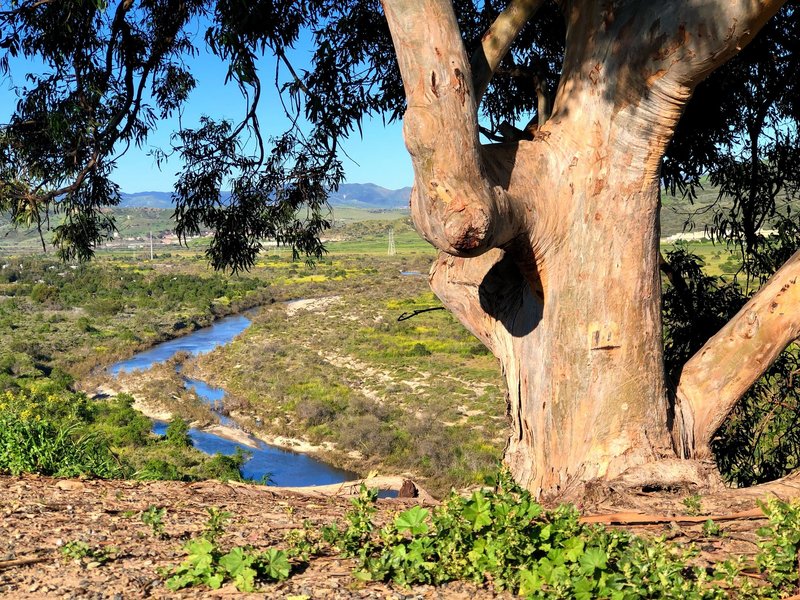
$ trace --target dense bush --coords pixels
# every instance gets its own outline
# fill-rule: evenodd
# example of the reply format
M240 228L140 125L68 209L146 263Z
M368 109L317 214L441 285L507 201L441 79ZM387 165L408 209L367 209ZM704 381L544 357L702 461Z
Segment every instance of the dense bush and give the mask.
M187 423L179 418L172 422L165 437L159 438L151 433L152 422L132 408L133 398L124 394L105 400L95 400L69 390L70 378L55 370L47 378L29 357L6 353L0 356L0 472L9 474L34 473L64 477L85 476L104 478L132 477L146 479L170 479L190 481L211 478L226 480L241 480L241 467L245 459L244 455L226 456L209 456L191 447ZM28 375L23 377L11 374L23 364Z
M82 394L59 393L58 385L46 380L36 380L15 391L6 390L0 400L0 472L6 472L16 475L27 472L66 477L84 475L106 478L122 477L125 471L104 439L95 432L86 429L81 426L93 418L93 408Z
M189 424L182 417L174 417L170 422L166 430L165 436L166 442L172 446L180 448L191 447L193 444L189 434Z
M15 282L15 291L27 290L28 296L36 303L57 303L69 307L82 306L93 316L106 316L115 314L128 306L172 311L184 307L202 307L227 314L251 306L262 300L265 287L263 280L245 277L229 277L216 273L204 277L183 273L161 273L149 267L133 268L111 263L94 263L68 268L62 263L26 257L2 275L6 280Z

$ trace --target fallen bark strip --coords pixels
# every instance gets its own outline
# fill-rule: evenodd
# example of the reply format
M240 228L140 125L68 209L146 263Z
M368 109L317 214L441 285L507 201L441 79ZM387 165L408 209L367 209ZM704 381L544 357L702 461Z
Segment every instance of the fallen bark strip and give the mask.
M49 557L28 557L24 558L2 561L0 561L0 570L17 566L22 566L44 562L50 560Z
M600 515L583 516L579 521L584 524L593 524L597 523L608 524L655 524L675 522L680 523L703 523L709 520L715 521L726 521L750 519L766 519L765 513L760 509L754 509L723 515L712 515L700 516L678 515L670 516L646 514L630 512L622 512Z

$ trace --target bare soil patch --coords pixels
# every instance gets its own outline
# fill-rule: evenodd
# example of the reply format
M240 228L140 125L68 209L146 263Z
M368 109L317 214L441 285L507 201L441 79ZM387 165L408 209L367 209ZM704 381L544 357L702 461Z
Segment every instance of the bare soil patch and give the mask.
M285 598L292 595L316 599L341 598L448 598L459 599L508 597L471 584L457 583L438 588L423 586L405 589L379 583L359 584L351 575L354 564L334 556L313 559L310 566L284 583L265 585L258 594L240 593L230 584L215 592L201 587L170 593L158 571L170 568L184 560L183 542L200 534L207 519L206 507L216 507L234 514L220 543L224 547L250 545L258 550L282 546L285 534L308 520L318 527L341 519L350 506L348 498L301 495L260 486L206 481L201 483L61 480L46 477L26 476L20 478L0 477L0 596L17 599L50 598ZM101 566L65 558L58 548L74 539L109 550L113 558ZM141 520L141 512L154 505L165 508L166 539L158 539ZM388 499L378 501L380 522L417 501Z

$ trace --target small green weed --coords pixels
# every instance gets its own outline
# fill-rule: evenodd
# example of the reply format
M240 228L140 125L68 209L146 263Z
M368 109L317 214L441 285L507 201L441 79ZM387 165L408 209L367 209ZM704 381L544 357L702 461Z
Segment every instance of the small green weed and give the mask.
M251 547L236 547L224 553L216 543L224 531L225 525L230 517L230 513L214 508L208 508L209 517L202 537L190 540L185 546L188 555L182 564L172 570L171 575L166 582L167 587L174 591L187 587L198 585L204 585L214 589L219 589L225 581L232 581L238 590L245 592L255 592L257 581L280 581L289 577L291 566L285 551L270 548L264 552L255 552Z
M693 516L697 516L701 514L702 510L702 500L700 494L693 494L683 499L682 503L686 508L687 514Z
M66 558L75 560L90 565L95 562L97 566L104 564L109 561L114 553L114 549L110 548L107 549L95 546L91 546L86 542L79 540L73 540L65 543L60 549L61 554Z
M702 530L705 535L710 537L717 536L721 535L721 528L717 523L710 519L707 519L703 524Z
M322 536L319 529L306 519L303 524L303 529L297 529L289 531L286 536L287 550L287 557L297 559L303 563L308 563L311 557L319 555L322 549Z
M218 540L223 533L228 522L232 516L231 512L224 511L214 507L207 507L208 517L202 536L203 538L216 545Z
M143 524L150 526L154 537L161 539L166 538L165 526L163 520L166 515L166 509L151 505L140 514L140 519Z

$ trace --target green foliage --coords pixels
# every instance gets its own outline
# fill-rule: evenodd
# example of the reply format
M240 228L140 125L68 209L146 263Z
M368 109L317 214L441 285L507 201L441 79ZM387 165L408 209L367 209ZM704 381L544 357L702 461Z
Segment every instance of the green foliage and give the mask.
M132 408L133 397L123 394L105 401L89 399L85 394L73 392L66 387L71 379L53 371L55 379L45 377L33 366L31 377L18 377L0 373L0 399L0 471L16 475L29 472L63 477L84 476L106 478L134 477L144 479L195 480L213 478L223 480L242 480L240 468L248 456L240 452L232 456L209 456L181 442L183 426L173 430L173 439L162 441L151 433L152 422ZM14 368L22 362L12 355L10 361L3 361L4 354L0 360Z
M432 352L422 343L415 343L408 351L408 355L413 356L431 356Z
M189 425L186 420L178 416L173 418L170 422L166 430L165 436L167 444L180 448L191 447L193 444L189 434Z
M84 316L80 316L76 321L76 325L79 331L85 333L91 333L96 331L92 325L90 319Z
M87 563L96 563L100 565L104 564L110 560L113 556L113 549L92 546L86 542L79 540L72 540L65 543L60 549L61 554L66 558Z
M800 467L800 429L796 426L800 419L800 379L795 375L800 369L800 347L796 343L781 354L737 404L711 443L721 473L732 484L746 486L777 479ZM666 255L671 265L685 283L667 288L664 297L665 355L668 374L676 381L685 362L701 348L704 343L741 309L753 291L741 283L707 275L703 270L703 262L684 247L678 247ZM777 238L761 241L775 252L782 255L797 248L800 238L788 239ZM781 263L776 260L772 262L750 263L750 275L766 279Z
M39 303L45 303L54 300L57 296L57 288L40 283L37 283L32 287L30 295L32 301Z
M250 455L245 451L238 447L233 455L226 455L218 453L205 459L195 470L195 477L199 479L216 479L222 481L244 481L241 473L241 469L245 462L249 459ZM269 475L266 475L264 479L269 480Z
M797 558L800 547L800 504L771 500L761 506L770 523L759 531L759 549L754 565L739 557L720 562L712 570L695 566L698 549L671 544L662 537L640 537L622 530L582 524L574 507L562 506L548 512L535 502L529 493L514 484L506 472L498 475L495 490L477 490L469 498L453 494L433 510L416 506L398 513L380 530L374 524L377 490L362 487L341 527L335 524L319 529L309 522L287 534L287 550L270 549L259 553L245 546L224 551L219 543L231 514L211 507L203 535L186 543L187 559L168 574L167 586L173 590L200 584L216 589L229 580L241 591L255 591L258 581L280 581L290 576L293 561L304 563L334 551L357 561L354 577L361 581L389 581L402 586L417 584L440 585L453 580L471 581L531 598L575 600L633 600L655 598L681 600L721 600L731 597L743 600L776 600L794 592L798 584ZM706 535L719 535L719 528L710 521L703 527ZM753 585L752 575L756 570L766 585Z
M759 529L758 534L762 538L758 543L759 549L756 559L757 566L776 590L791 589L796 589L798 585L798 552L800 548L800 504L796 501L789 503L773 498L760 505L769 520L769 526ZM775 593L774 598L781 597Z
M363 581L380 580L405 585L425 583L437 585L457 579L492 584L497 590L506 589L528 598L589 600L600 598L631 600L642 598L717 599L729 598L729 589L737 589L737 598L777 598L797 585L796 557L800 542L800 506L773 501L763 507L771 523L759 533L763 536L756 566L772 586L755 588L741 572L747 566L740 560L724 561L712 573L692 565L698 550L692 547L680 548L660 538L642 538L620 530L580 524L576 510L566 505L547 512L525 491L514 485L507 474L500 474L495 491L479 490L467 498L453 494L432 511L417 506L400 513L387 525L377 532L372 522L376 492L363 487L346 517L346 527L329 526L322 536L346 556L355 558L359 564L354 576ZM706 525L706 535L717 535L720 529Z
M287 550L287 556L291 559L297 559L300 563L304 564L308 563L312 556L319 554L322 550L323 539L323 534L318 527L314 526L310 521L306 520L303 524L303 529L297 529L291 530L286 534Z
M215 545L222 534L223 534L227 523L232 516L232 514L226 511L223 511L215 507L207 507L208 518L203 531L202 537Z
M135 478L142 480L171 480L176 481L186 479L186 476L176 464L160 458L151 458L146 460L140 469L136 471Z
M235 547L224 553L220 548L218 543L230 514L212 507L208 509L209 517L202 537L190 540L184 547L188 555L182 564L172 570L166 583L168 588L174 591L191 586L204 585L212 589L219 589L225 581L232 581L238 590L245 592L255 592L257 581L280 581L289 577L291 566L285 551L272 549L259 553L248 547Z
M162 538L166 537L165 526L163 520L166 515L166 508L150 505L140 514L140 519L143 524L150 526L153 536L157 538Z
M121 477L125 472L107 444L99 435L84 428L85 421L91 418L91 406L85 395L56 390L52 382L40 379L22 383L23 387L15 393L9 390L0 396L0 471L18 475L22 473L38 473L63 477L83 475L105 478Z
M684 498L682 502L686 509L688 514L694 516L701 514L702 510L702 499L700 494L695 493L691 495Z
M703 524L702 530L705 535L711 537L717 536L721 535L721 528L717 523L710 519L707 519Z

